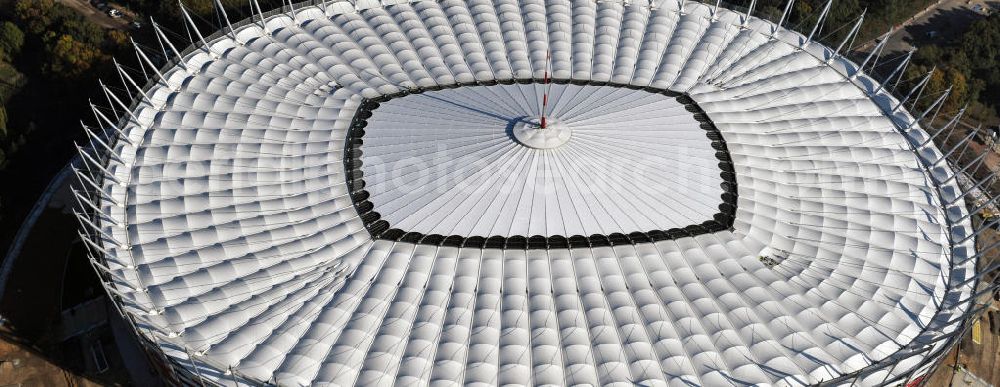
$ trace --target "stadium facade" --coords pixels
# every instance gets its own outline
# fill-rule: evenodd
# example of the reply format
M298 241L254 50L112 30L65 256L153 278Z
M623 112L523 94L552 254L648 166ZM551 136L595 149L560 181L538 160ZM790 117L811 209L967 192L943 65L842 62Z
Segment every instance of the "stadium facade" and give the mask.
M897 98L864 70L875 62L855 63L841 56L849 40L834 49L818 43L820 24L804 35L744 11L685 1L504 0L382 1L309 1L262 13L204 36L187 14L194 43L182 51L155 25L168 65L155 67L152 53L136 49L151 78L145 85L123 69L121 83L134 94L128 100L107 89L109 108L99 108L79 173L82 235L110 296L171 384L209 385L615 384L668 385L893 385L919 383L961 336L979 292L977 234L972 215L986 204L968 203L959 170L947 161L960 146L939 149L932 136L953 131L955 122L925 131L917 121L940 106L945 94L926 112L909 113L904 104L920 95Z

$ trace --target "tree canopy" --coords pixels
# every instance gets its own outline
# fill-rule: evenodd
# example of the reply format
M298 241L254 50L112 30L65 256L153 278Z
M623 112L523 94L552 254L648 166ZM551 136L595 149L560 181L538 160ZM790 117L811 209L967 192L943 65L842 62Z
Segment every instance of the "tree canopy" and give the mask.
M0 24L0 61L10 61L14 57L19 54L24 44L25 34L13 23L8 21Z
M53 0L0 0L0 181L17 181L18 184L0 184L0 197L5 206L0 213L8 215L26 208L51 177L74 154L73 141L82 139L78 120L90 116L88 100L99 96L97 77L109 78L113 75L110 58L123 48L128 36L122 31L105 29L91 22L75 10ZM124 63L131 64L125 56Z
M927 86L924 98L919 101L918 106L925 107L933 102L933 96L943 92L948 86L952 87L952 93L942 109L947 112L954 112L969 103L968 115L988 125L1000 124L1000 62L1000 15L994 15L974 21L967 31L953 40L919 47L914 57L913 66L909 67L905 78L909 80L908 85L913 86L922 76L933 68L938 70Z

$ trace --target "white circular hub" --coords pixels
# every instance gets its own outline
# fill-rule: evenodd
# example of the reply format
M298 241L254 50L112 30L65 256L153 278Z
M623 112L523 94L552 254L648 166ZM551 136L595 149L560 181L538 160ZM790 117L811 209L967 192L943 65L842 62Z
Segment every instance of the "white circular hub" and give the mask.
M527 119L515 124L512 129L512 135L519 143L527 147L538 149L550 149L558 147L564 144L570 140L573 131L567 126L557 121L547 118L546 127L542 128L539 119Z

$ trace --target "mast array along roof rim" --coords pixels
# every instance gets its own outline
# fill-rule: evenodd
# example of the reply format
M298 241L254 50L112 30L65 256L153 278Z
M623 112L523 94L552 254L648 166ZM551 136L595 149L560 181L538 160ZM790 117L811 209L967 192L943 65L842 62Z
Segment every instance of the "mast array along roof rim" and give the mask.
M156 74L119 118L95 108L101 125L84 154L80 219L96 270L143 342L170 367L172 383L309 385L410 383L731 385L880 384L911 380L925 374L959 335L977 283L975 235L955 171L902 104L851 62L806 36L728 9L698 3L576 0L448 0L403 2L313 2L262 14L205 37L195 28L197 43ZM435 151L431 142L399 141L393 135L427 138L492 154L498 168L469 169L458 151L442 157L472 188L460 192L432 177L449 194L423 199L377 181L380 164ZM585 109L546 101L546 130L572 130L531 140L539 95L555 97L566 90L584 90L592 98ZM645 177L666 187L649 194L650 184L609 174L616 162L643 163L645 153L654 158ZM544 163L515 188L505 191L472 176L522 177L503 162ZM581 144L609 166L588 177L563 164ZM615 124L592 133L575 123L584 115L613 116ZM447 128L443 122L495 116L503 109L508 119ZM688 163L706 185L680 180L669 172ZM681 94L696 110L655 105ZM473 128L496 146L448 131ZM519 205L485 205L522 197L545 216ZM579 185L605 180L615 197ZM552 180L553 194L531 192ZM414 125L416 110L435 118ZM496 215L499 220L476 223L467 218ZM406 166L412 173L429 174L429 168ZM550 91L531 93L551 78ZM138 85L123 71L126 88ZM111 92L117 111L126 104ZM614 95L622 104L600 103Z

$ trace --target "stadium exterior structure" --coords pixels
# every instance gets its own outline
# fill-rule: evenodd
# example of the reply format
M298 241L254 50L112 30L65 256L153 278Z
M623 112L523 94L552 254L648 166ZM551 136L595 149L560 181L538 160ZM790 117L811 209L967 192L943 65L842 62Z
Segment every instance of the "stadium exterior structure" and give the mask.
M964 155L976 131L949 149L934 143L954 133L961 111L945 125L925 132L918 121L938 116L947 91L926 111L912 116L903 105L920 98L929 75L901 100L864 72L877 58L855 64L840 55L864 18L835 50L815 42L830 4L808 36L756 17L710 4L678 1L507 0L378 1L308 1L265 13L253 1L255 16L226 28L204 37L185 11L195 42L181 52L154 23L168 65L158 67L137 44L137 55L153 77L143 87L119 66L123 86L135 92L130 105L106 87L109 108L94 107L96 122L78 169L81 233L106 289L170 384L185 385L258 385L468 383L502 384L871 385L918 384L962 335L981 295L995 290L980 283L979 257L997 245L977 246L978 234L998 221L975 228L974 215L994 201L965 201L994 177L959 186L981 167L985 154L961 169L949 162ZM909 56L888 77L901 76Z

